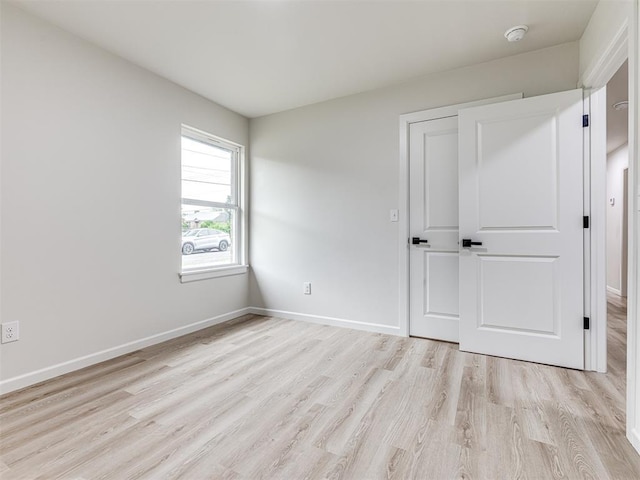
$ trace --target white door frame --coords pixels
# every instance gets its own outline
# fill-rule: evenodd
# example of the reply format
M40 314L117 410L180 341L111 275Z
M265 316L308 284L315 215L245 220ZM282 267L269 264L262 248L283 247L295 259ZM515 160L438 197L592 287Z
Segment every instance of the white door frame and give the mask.
M587 68L579 85L591 89L587 102L592 111L601 110L606 99L603 89L627 58L629 62L629 128L628 139L629 151L628 190L628 243L627 368L626 435L636 450L640 451L640 432L638 428L638 403L640 399L638 375L638 315L639 281L638 248L640 241L637 230L639 223L640 191L638 174L640 170L638 120L639 85L638 58L640 47L638 36L639 12L638 0L629 3L629 15L599 57ZM592 369L602 372L606 371L606 314L605 247L604 232L606 228L605 208L606 196L606 176L603 172L606 167L606 125L593 118L589 150L592 171L590 183L592 228L590 233L591 253L590 257L592 278L590 307L592 314L597 316L595 328L585 346L592 350Z
M640 40L639 36L640 18L639 1L635 0L632 4L630 15L630 22L628 38L629 78L629 137L628 142L630 159L628 176L630 184L629 195L630 202L628 227L629 235L628 247L629 251L628 262L630 267L628 271L628 308L627 351L627 425L626 434L636 450L640 453L640 432L638 428L638 403L640 399L637 380L638 370L638 283L638 248L640 240L638 236L638 209L640 205L638 181L638 170L640 166L639 124L638 102L640 98L640 83L638 61L640 53Z
M410 124L449 117L457 116L460 109L523 98L522 92L498 97L420 111L401 115L400 120L400 158L399 213L399 317L400 336L409 336L409 291L409 245L408 240L410 236L409 211L409 137Z
M584 112L590 117L590 128L585 130L584 142L585 162L584 178L585 190L584 213L590 217L590 228L585 230L584 243L585 284L584 315L590 318L590 329L585 331L585 370L606 372L607 362L607 311L606 288L606 88L584 88Z
M591 121L590 130L585 137L585 150L590 167L585 176L585 184L589 185L590 199L585 205L585 214L590 216L590 227L589 235L585 236L585 280L591 286L586 290L585 303L585 315L591 318L591 329L585 334L585 369L601 372L607 372L607 314L606 291L606 132L606 122L598 115L606 112L606 85L627 58L631 58L629 49L632 45L629 41L631 28L628 21L625 21L598 58L594 60L584 73L579 85L585 88L585 111L590 114ZM631 148L631 136L628 142ZM630 101L630 117L632 107Z

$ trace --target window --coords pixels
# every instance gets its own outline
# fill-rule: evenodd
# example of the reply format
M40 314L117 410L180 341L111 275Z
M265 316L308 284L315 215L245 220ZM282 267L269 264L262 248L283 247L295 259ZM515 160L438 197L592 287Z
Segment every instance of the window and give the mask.
M200 275L204 272L242 273L247 268L233 269L242 266L244 259L243 241L242 178L243 147L190 127L183 126L181 141L181 200L182 238L181 249L183 282L186 276Z

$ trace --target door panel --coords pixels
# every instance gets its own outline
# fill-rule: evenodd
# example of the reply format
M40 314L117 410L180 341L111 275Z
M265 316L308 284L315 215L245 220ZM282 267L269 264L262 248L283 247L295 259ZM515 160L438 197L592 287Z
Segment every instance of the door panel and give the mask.
M583 163L582 90L576 90L462 110L459 115L459 174L460 239L465 238L482 243L470 248L461 248L459 263L460 287L460 346L461 350L583 369Z
M424 269L426 273L425 306L423 313L426 315L436 315L448 317L452 319L457 320L459 312L458 297L458 253L442 252L424 252L424 258L425 262Z
M480 329L495 329L507 332L532 332L545 335L558 335L558 310L557 297L554 293L558 285L558 259L551 257L523 257L478 255L479 280L483 288L478 316L478 324ZM530 307L526 310L522 309L523 304Z
M459 329L458 322L458 132L457 116L411 124L410 130L410 214L411 236L428 240L428 244L410 245L410 335L457 342Z
M557 161L556 143L557 127L553 113L548 113L520 118L512 116L478 123L477 139L483 144L478 148L478 178L480 222L480 229L507 228L555 228L557 223ZM511 179L505 184L505 178Z
M424 155L423 159L424 171L423 179L425 196L424 207L424 225L427 230L446 230L457 231L458 225L458 167L457 163L458 147L457 122L455 119L435 120L429 127L430 131L424 132Z

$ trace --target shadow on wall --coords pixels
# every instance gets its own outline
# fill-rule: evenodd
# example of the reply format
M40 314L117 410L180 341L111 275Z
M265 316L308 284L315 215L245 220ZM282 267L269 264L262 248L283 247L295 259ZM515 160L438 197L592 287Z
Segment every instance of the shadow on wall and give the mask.
M261 289L260 288L260 284L257 279L253 268L250 268L248 273L249 281L250 300L249 305L250 307L265 308L265 304Z

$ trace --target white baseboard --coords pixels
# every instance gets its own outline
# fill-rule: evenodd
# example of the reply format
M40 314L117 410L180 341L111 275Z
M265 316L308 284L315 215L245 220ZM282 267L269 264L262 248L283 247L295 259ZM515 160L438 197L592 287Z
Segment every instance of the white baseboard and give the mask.
M71 360L25 374L0 381L0 395L33 385L46 380L102 362L153 345L215 325L234 319L247 314L254 314L277 317L319 324L348 328L371 332L395 335L400 335L400 327L342 319L263 308L248 307L231 312L147 337Z
M607 287L606 287L608 292L615 294L619 296L622 296L622 294L621 290L607 285Z
M640 455L640 434L636 429L632 429L629 433L627 437L632 445Z
M156 344L215 325L222 323L247 314L252 313L248 307L200 321L114 347L91 354L18 376L0 381L0 395L33 385L40 382L92 365Z
M379 324L355 321L337 318L314 315L256 307L250 307L249 313L260 315L270 316L325 325L348 328L377 333L381 333L400 336L400 328L397 326L390 326Z

